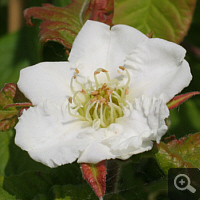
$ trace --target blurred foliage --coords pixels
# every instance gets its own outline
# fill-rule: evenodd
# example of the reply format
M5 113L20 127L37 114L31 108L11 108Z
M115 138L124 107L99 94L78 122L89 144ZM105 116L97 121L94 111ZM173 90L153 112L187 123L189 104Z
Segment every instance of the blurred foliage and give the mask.
M4 17L8 15L8 11L7 2L6 0L1 0L0 3L0 23L1 21L0 26L0 36L4 34L6 34L7 30L7 17Z
M51 169L31 159L27 152L23 151L14 144L14 130L6 132L0 132L0 199L5 200L11 200L18 199L27 200L32 199L36 200L71 199L72 196L74 200L84 199L93 200L97 199L93 192L87 184L82 178L79 165L75 163ZM66 49L60 44L53 42L47 42L43 47L39 42L38 34L40 21L35 19L36 27L27 27L24 23L24 27L16 33L7 34L7 15L8 9L7 0L0 0L0 72L1 76L0 81L0 87L9 82L17 82L20 69L37 63L41 61L46 61L67 60ZM141 159L134 155L129 161L119 161L121 167L119 181L115 191L111 194L106 193L105 199L111 199L126 200L134 198L136 200L146 199L150 198L154 200L158 199L163 200L167 200L167 177L160 168L155 158L145 158ZM196 96L171 111L171 126L165 136L176 135L176 138L180 138L189 134L199 132L200 130L200 96ZM193 77L193 79L189 87L185 88L182 93L196 91L200 91L200 0L198 0L193 20L188 33L181 44L187 49L187 59L190 64ZM51 3L57 6L64 6L71 1L68 0L26 0L25 4L27 8L33 6L40 6L44 3ZM114 175L117 176L118 172Z
M115 0L115 14L113 20L114 24L126 24L132 26L136 28L145 34L150 33L148 32L153 31L154 37L162 38L173 42L180 43L186 34L192 18L194 7L195 9L196 0L181 0L177 1L167 0L161 2L157 0L153 0L149 1L149 0L144 1L136 0L132 1L128 0Z
M200 129L200 98L198 95L182 104L177 108L173 110L171 110L171 125L168 132L166 136L174 135L178 138L188 135L188 134L198 132ZM184 40L181 44L185 47L187 51L187 55L186 58L190 65L193 78L189 86L190 87L185 88L182 92L183 93L195 91L200 91L200 36L199 38L200 30L200 1L198 0L197 3L192 24L187 35ZM196 51L193 50L195 49Z

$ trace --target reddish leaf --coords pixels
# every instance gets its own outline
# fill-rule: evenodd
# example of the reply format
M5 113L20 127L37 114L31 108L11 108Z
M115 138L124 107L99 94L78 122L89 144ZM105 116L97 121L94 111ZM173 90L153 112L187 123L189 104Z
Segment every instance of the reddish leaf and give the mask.
M157 144L158 150L157 154L156 152L156 157L158 162L165 173L167 174L169 169L172 168L198 168L200 169L200 133L195 133L197 134L191 134L178 140L174 139L170 141L166 144L163 141L159 144Z
M17 121L17 115L14 115L14 117L6 119L0 121L0 131L6 131L14 127Z
M109 25L112 25L112 21L114 12L114 0L91 0L89 5L85 12L84 19L85 22L88 19L96 21L99 21L105 23Z
M188 93L176 96L171 100L167 103L167 105L169 109L170 110L177 107L178 106L182 103L186 101L188 99L195 95L196 95L200 94L200 92L191 92L189 93Z
M83 178L87 181L94 191L97 197L98 196L100 198L104 196L106 187L106 161L102 161L96 164L86 164L88 163L81 164L81 169L83 174Z
M6 95L5 96L9 98L10 96L10 98L14 98L17 88L17 86L13 83L7 83L1 91L2 92Z
M18 90L16 85L12 83L6 83L4 87L0 92L0 131L5 131L11 128L13 128L17 121L19 112L21 112L20 110L25 107L28 107L32 104L29 102L26 101L28 101L20 91ZM28 103L19 103L23 101L27 102ZM17 108L18 106L19 108L19 109Z
M40 27L41 29L39 34L41 43L49 41L55 41L60 43L66 47L70 49L75 38L78 33L86 20L88 19L100 21L111 25L112 23L113 12L114 8L114 4L113 0L91 0L88 5L87 0L72 0L72 3L63 8L54 6L50 4L43 4L43 7L35 7L29 8L24 11L25 18L30 25L33 25L31 21L31 17L36 18L42 20Z

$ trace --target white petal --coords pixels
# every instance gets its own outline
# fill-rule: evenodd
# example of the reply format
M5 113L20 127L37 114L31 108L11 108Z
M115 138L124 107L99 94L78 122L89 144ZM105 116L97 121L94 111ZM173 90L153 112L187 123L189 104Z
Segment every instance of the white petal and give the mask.
M80 163L91 163L95 164L103 160L115 158L117 157L111 153L109 147L101 143L101 140L95 140L85 149L79 158L77 162Z
M129 26L123 25L116 25L111 28L107 25L103 23L88 20L83 27L76 38L73 44L71 52L69 58L70 63L72 63L80 69L80 73L84 76L93 76L94 71L98 68L103 68L107 69L112 72L110 73L113 77L117 75L117 70L119 66L124 64L125 56L133 50L139 44L143 41L147 39L147 37L136 29Z
M123 66L127 55L128 54L132 51L145 40L148 40L148 37L136 29L132 27L125 25L116 25L111 28L111 32L109 48L107 63L107 68L112 76L113 77L115 77L119 75L117 72L119 66Z
M46 100L50 100L55 102L58 103L62 103L67 96L68 98L71 94L71 91L69 86L70 80L74 73L74 71L71 71L68 62L43 62L30 67L25 68L20 71L20 76L19 80L17 84L19 88L31 102L35 105L36 105Z
M141 96L142 94L151 97L155 96L157 97L163 94L163 99L166 103L171 99L185 87L189 84L192 78L189 67L188 63L184 59L185 53L185 49L178 45L164 40L158 39L148 39L137 47L126 59L125 66L128 68L131 75L130 94L130 99Z
M97 163L103 160L115 158L115 154L114 156L110 151L110 148L102 143L102 139L104 138L105 132L107 132L107 128L102 128L98 129L94 129L91 131L79 134L79 137L82 138L86 139L90 143L82 152L77 162L80 163Z
M103 23L88 20L82 28L80 32L78 34L74 42L68 59L70 63L74 66L78 67L79 70L81 75L86 76L91 76L92 78L94 71L98 68L105 68L107 59L109 42L110 36L110 27L107 25Z
M117 130L114 135L107 138L102 143L106 145L111 148L110 152L118 158L123 159L128 159L131 155L143 152L152 149L152 141L156 140L159 144L161 138L165 133L167 131L167 127L165 123L165 118L169 117L169 111L166 105L161 100L154 98L148 98L142 97L137 99L136 98L129 116L125 116L117 119L115 124L110 124L110 129Z
M15 128L16 132L15 143L23 149L27 151L33 159L46 165L50 167L54 167L58 166L75 161L79 156L81 151L83 151L89 143L89 141L83 138L81 138L77 135L83 132L87 132L91 128L88 123L84 121L80 121L70 116L66 113L63 116L63 110L55 105L51 103L46 102L43 104L39 104L38 106L29 108L26 112L25 110L23 114L19 119L19 121Z

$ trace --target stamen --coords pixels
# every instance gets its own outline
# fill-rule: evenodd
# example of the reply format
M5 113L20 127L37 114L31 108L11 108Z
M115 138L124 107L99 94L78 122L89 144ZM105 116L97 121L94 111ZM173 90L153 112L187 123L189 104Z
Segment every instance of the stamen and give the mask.
M79 97L76 95L82 91L78 91L76 92L75 93L72 99L73 99L73 101L77 107L78 106L81 104L83 104L83 103ZM79 102L79 104L76 100L77 97L77 99Z
M97 78L96 75L100 73L99 71L95 71L94 73L94 77L96 86L97 89L99 87L99 83Z
M74 77L72 77L71 80L70 84L70 88L73 94L75 93L75 90L73 88L73 81Z
M117 70L118 73L122 75L124 74L119 70Z
M114 84L118 85L119 83L117 79L111 79L109 82L109 84L114 85Z
M107 110L109 112L110 111L110 107L108 106L104 106L103 109L103 116L104 124L107 126L110 124L109 121L108 117L106 116Z
M102 127L106 127L108 125L105 124L103 118L104 120L103 111L103 104L101 103L100 116L100 125L101 123Z
M95 103L94 101L91 105L90 101L87 106L86 115L87 116L85 116L87 120L92 122L92 118L90 114L90 110L93 106Z
M106 75L108 82L110 81L110 77L108 71L103 69L102 68L102 73L103 71Z
M91 95L95 96L99 94L99 92L98 91L94 91L90 93L92 94Z
M125 70L128 77L128 80L125 86L123 87L127 88L128 88L128 87L130 83L131 78L129 73L126 68Z
M81 93L85 95L86 93L86 92L83 88L81 92Z
M108 71L102 68L102 72L108 72Z
M110 96L113 92L114 90L113 89L108 91L107 90L107 95Z
M120 103L124 103L122 101L122 98L119 96L120 95L115 92L112 93L114 94L113 97L117 100L118 104Z
M68 97L70 98L68 100L71 105L72 103L72 97Z
M85 122L86 118L80 115L78 115L71 113L70 106L69 102L68 105L68 111L70 115L81 120L84 120Z
M129 93L128 88L130 81L130 75L124 66L118 67L123 71L126 71L126 76L127 74L128 79L127 83L123 87L119 85L118 79L110 79L108 71L102 68L98 68L94 73L94 77L95 83L89 80L87 84L83 84L77 80L77 75L79 72L77 68L75 70L76 74L72 77L70 87L73 93L73 97L69 97L69 103L68 105L69 114L82 120L86 120L90 122L92 126L97 123L98 124L97 128L101 127L104 128L115 122L116 118L122 117L124 114L124 110L125 106L129 103L126 101L126 95ZM103 83L99 82L97 75L102 72L106 74L107 81ZM73 85L73 78L76 82L81 88L81 90L75 92ZM71 113L70 107L73 109L80 114L78 115ZM74 107L69 106L73 101ZM125 74L122 72L120 72L120 74Z
M120 117L124 115L123 114L121 107L116 105L117 104L113 104L113 105L116 109Z
M125 90L125 95L128 95L129 93L129 91L127 87Z
M128 77L128 80L125 86L123 87L127 88L130 82L130 78L131 80L130 75L126 68L122 66L119 66L120 69L124 71L125 70Z
M94 98L89 101L92 103L94 102L97 102L97 97Z
M124 71L125 69L125 67L121 66L119 66L120 69Z
M115 122L114 121L113 111L113 107L112 103L113 105L111 96L110 94L110 104L109 104L111 109L110 113L111 123Z
M94 89L94 88L91 81L89 79L88 83L89 85L89 89L87 90L93 91Z
M76 83L80 85L82 89L86 91L86 90L83 84L81 83L77 80L77 76L75 74L74 78L76 82Z
M95 108L94 113L93 111L93 115L94 119L100 120L99 119L97 111L99 104L99 102L97 102Z
M99 71L95 71L94 74L95 75L99 74L101 72Z
M80 73L79 72L79 71L76 67L75 70L76 74Z

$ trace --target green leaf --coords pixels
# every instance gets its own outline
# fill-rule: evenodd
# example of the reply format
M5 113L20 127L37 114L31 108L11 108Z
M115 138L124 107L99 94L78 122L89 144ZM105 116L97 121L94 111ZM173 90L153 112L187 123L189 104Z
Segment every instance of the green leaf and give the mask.
M16 200L16 198L15 197L11 195L6 191L2 188L4 179L3 177L0 177L0 199L3 200Z
M163 142L157 145L158 149L158 152L156 153L156 157L159 164L162 170L167 174L169 169L172 168L198 168L200 169L200 133L195 133L197 134L190 135L186 137L184 137L180 139L179 140L175 139L171 141L166 144Z
M49 172L50 168L49 168L44 165L40 163L35 161L31 158L30 157L26 151L24 151L20 148L14 143L14 136L15 138L14 130L12 130L13 133L11 134L9 143L9 147L8 152L2 152L2 154L6 153L9 154L9 158L7 163L6 164L4 172L5 176L8 176L16 174L20 174L26 171L35 170Z
M11 34L5 35L4 37L0 38L0 63L1 61L0 70L0 75L1 73L0 82L0 88L2 88L3 87L5 83L10 83L8 82L16 83L18 79L19 75L19 71L23 68L36 63L40 61L40 55L39 48L40 48L38 39L37 34L36 28L26 28L22 29L18 32Z
M48 41L55 41L60 43L66 47L70 49L74 40L84 23L87 19L96 20L109 24L113 23L112 22L113 12L113 0L101 0L103 1L94 0L90 1L90 5L88 0L72 0L71 4L70 4L65 7L57 7L50 4L43 4L43 7L34 7L26 9L24 13L26 19L28 24L33 25L31 21L31 17L36 18L42 20L40 27L41 29L39 34L41 43L44 43Z
M144 188L148 191L149 195L148 193L148 199L155 200L161 199L162 200L169 200L168 197L168 182L167 178L163 178L165 179L161 179L153 182ZM161 198L158 197L161 196Z
M62 186L56 185L58 186L53 186L53 187L50 192L49 197L53 197L53 199L66 200L74 200L85 199L98 200L94 193L91 193L91 189L86 185L66 185Z
M130 163L127 163L123 164L120 170L120 174L118 182L118 186L117 191L119 191L119 193L125 200L132 199L148 199L148 196L146 190L144 190L144 184L140 176L137 175L137 164L129 162Z
M147 0L143 1L139 0L115 0L115 11L113 21L114 24L126 24L132 26L136 28L145 34L150 33L148 32L153 31L155 37L161 38L178 43L180 43L185 35L186 35L190 25L192 18L196 2L196 0L178 0L180 1L166 0L162 1L156 0Z
M0 132L0 176L5 176L5 169L8 162L10 153L9 152L10 138L12 137L13 133L12 131L7 131L9 132Z
M23 173L19 175L15 175L8 177L4 178L3 186L4 190L8 192L9 194L14 195L19 199L27 200L31 199L38 200L48 200L50 199L55 200L59 199L68 200L90 199L93 200L98 199L92 191L89 186L85 184L83 185L78 184L72 185L73 184L63 185L56 185L61 183L57 178L57 176L53 173L49 173L38 171L29 171ZM72 182L69 176L67 176L69 173L66 169L65 174L67 174L61 178L64 179L66 184L71 181ZM77 174L73 172L75 177Z
M49 189L53 184L53 178L47 173L43 172L29 171L31 172L26 172L20 175L15 175L8 177L6 177L4 178L3 187L6 191L12 195L15 195L17 198L18 199L28 200L33 198L36 194L41 193L47 193Z
M74 185L68 184L70 185L62 185L64 186L57 185L53 186L48 193L49 194L39 194L34 197L33 200L78 200L82 199L93 200L98 200L98 199L92 191L91 193L91 188L87 185ZM116 194L108 194L103 198L106 200L125 200L124 198Z
M69 0L53 0L52 4L55 6L63 7L68 6L66 5L72 2Z

